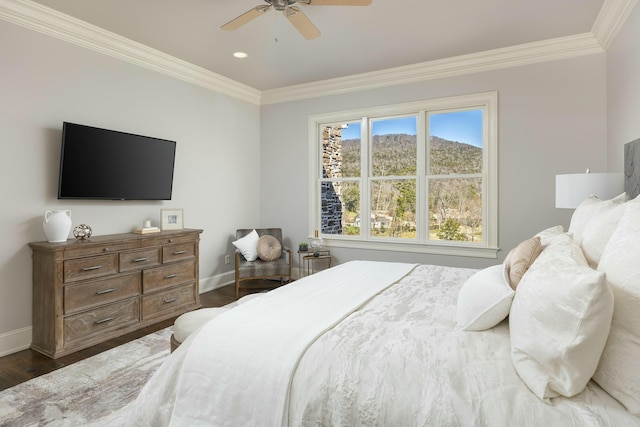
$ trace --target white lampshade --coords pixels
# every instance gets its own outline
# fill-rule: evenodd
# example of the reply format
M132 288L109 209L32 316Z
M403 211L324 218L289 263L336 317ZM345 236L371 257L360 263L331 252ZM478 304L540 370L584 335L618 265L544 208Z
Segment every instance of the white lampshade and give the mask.
M556 175L556 208L577 208L588 196L596 196L602 200L607 200L615 197L624 191L623 173L587 173L578 174L570 174Z

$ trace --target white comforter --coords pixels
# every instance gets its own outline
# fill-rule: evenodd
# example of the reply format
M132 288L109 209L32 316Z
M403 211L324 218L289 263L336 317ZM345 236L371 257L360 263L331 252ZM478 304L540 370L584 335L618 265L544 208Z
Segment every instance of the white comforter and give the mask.
M302 354L293 377L288 395L281 397L288 408L285 418L290 426L626 426L640 426L640 418L633 416L594 383L590 382L584 392L573 398L555 398L550 405L537 399L520 380L511 364L507 320L491 330L480 332L455 331L456 300L459 287L476 270L423 265L416 268L400 282L389 287L331 329L320 335ZM217 386L222 388L232 402L247 390L228 384L216 383L216 377L207 378L202 371L200 381L209 385L203 388L201 383L181 381L192 368L183 364L184 356L193 352L195 340L189 339L177 351L141 395L133 415L145 425L169 424L167 417L150 417L150 413L159 414L171 413L177 400L184 411L195 414L190 425L279 425L268 421L257 423L247 422L235 424L225 419L205 415L208 395ZM190 397L191 401L176 399L176 392ZM208 338L201 332L196 340ZM200 358L206 358L208 354L196 354Z
M320 336L379 293L408 274L416 266L412 264L352 261L301 280L228 311L204 325L193 338L180 346L180 351L169 360L150 381L138 397L132 419L139 425L164 425L189 426L204 425L227 426L274 426L287 425L289 392L292 377L302 354ZM154 406L161 399L163 404L157 411ZM242 390L234 395L230 390Z

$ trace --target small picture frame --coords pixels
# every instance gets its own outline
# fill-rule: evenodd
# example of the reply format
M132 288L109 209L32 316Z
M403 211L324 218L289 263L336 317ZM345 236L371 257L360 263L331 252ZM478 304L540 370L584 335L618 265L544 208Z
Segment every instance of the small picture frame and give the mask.
M161 222L160 220L162 230L178 230L183 229L184 224L184 220L183 209L161 209Z

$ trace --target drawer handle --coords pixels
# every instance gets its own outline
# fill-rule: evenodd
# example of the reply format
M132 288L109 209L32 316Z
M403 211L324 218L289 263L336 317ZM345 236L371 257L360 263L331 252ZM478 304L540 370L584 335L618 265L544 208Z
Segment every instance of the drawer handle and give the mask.
M115 288L111 288L109 289L101 290L96 292L96 295L100 295L105 294L112 292L113 292L117 289Z
M97 325L105 323L110 321L114 319L114 317L109 317L104 319L95 321L96 326Z
M179 250L181 251L177 251L173 252L173 255L178 255L182 254L187 253L187 250Z
M100 265L96 265L98 266L86 267L81 269L81 271L87 271L96 270L102 268L102 266Z
M142 258L138 258L133 260L133 262L141 262L148 261L148 257L144 257Z
M172 243L174 240L175 239L168 239L168 243Z
M166 304L172 303L178 300L178 298L176 297L168 299L167 299L162 302Z
M108 247L106 247L102 250L105 252L109 252L110 250L110 248Z
M164 279L170 279L178 276L178 274L172 274L165 276Z

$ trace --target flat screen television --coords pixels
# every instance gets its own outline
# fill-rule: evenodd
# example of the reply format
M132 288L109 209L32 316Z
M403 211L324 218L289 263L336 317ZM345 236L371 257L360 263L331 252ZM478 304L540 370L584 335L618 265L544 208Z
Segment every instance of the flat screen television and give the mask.
M127 200L171 200L172 190L176 142L167 140L99 128L72 123L63 122L58 193L58 199Z

